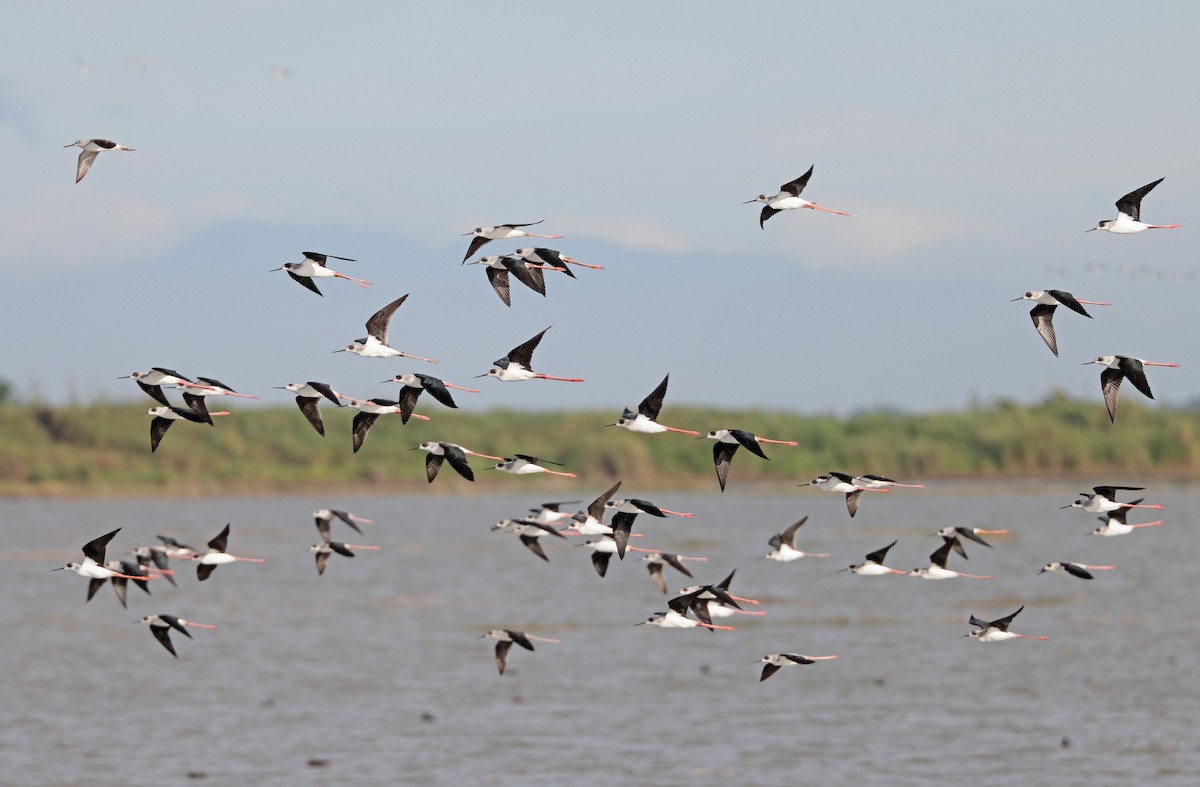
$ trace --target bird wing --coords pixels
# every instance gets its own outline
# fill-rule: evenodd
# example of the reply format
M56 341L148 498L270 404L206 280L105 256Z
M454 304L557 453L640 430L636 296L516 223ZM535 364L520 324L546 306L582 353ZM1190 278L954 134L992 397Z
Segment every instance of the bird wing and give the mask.
M856 490L846 494L846 504L850 516L855 517L863 490Z
M974 530L964 527L956 527L955 532L962 536L986 547L993 548L990 544L972 531Z
M1118 368L1137 390L1150 399L1154 399L1147 380L1142 362L1134 358L1122 357L1118 363Z
M662 593L666 594L667 588L664 573L663 564L658 562L647 563L647 567L651 578Z
M355 555L344 543L340 542L328 541L331 550L346 557L353 558Z
M535 554L544 560L548 562L548 558L545 553L538 540L539 537L535 535L527 535L523 534L519 536L520 541Z
M1121 197L1115 204L1119 211L1127 215L1135 221L1140 221L1140 205L1142 198L1157 186L1165 178L1161 178Z
M330 258L345 261L356 261L355 259L342 257L334 255L329 255L306 251L301 253L303 256L324 267L327 259Z
M930 564L945 568L952 548L957 539L948 539L937 549L930 555Z
M217 566L213 565L199 564L197 567L197 573L198 581L203 581L207 579L215 569Z
M368 413L359 411L355 416L352 423L352 431L353 451L356 453L362 446L370 430L379 416L376 414Z
M328 551L322 550L315 553L315 563L319 575L323 575L325 570L330 552Z
M177 654L170 639L170 629L166 626L155 626L151 625L150 629L155 637L173 656L177 657Z
M122 528L118 528L110 532L94 539L83 546L82 549L84 556L91 559L101 566L105 561L105 553L107 545Z
M457 405L443 381L428 375L420 375L421 382L425 390L436 400L445 406L453 409L457 409Z
M638 508L641 513L645 513L652 516L663 518L667 516L659 507L648 501L640 499L630 499L626 501Z
M305 383L321 394L339 407L346 406L340 400L336 393L330 385L319 382L309 381Z
M996 628L1002 631L1007 631L1008 627L1016 616L1024 609L1023 604L1018 610L1006 617L992 621L988 625Z
M323 297L323 293L319 289L311 277L300 276L289 270L284 271L295 281L311 291Z
M893 542L883 548L871 553L868 553L865 557L865 562L872 562L882 564L888 551L896 544L898 540L894 540Z
M667 374L662 381L648 396L643 399L638 408L638 412L651 420L656 420L662 408L669 381L669 374Z
M330 510L330 514L343 522L355 531L361 534L361 530L348 513L344 511L334 510Z
M782 533L782 541L790 546L794 546L794 540L797 532L806 522L809 517L805 516L793 524ZM778 546L773 544L772 546Z
M211 416L208 411L205 396L185 392L182 395L185 402L194 412L200 416L203 421L214 426Z
M1124 374L1120 369L1105 368L1101 374L1101 384L1103 394L1110 417L1110 421L1114 422L1120 387Z
M755 436L751 433L743 430L733 429L728 431L738 442L741 445L751 452L763 459L769 459L763 451Z
M805 174L790 182L783 184L780 188L780 192L786 192L797 197L801 194L805 187L813 172L813 164Z
M782 546L784 534L780 533L776 533L771 536L768 542L768 544L772 549L777 550Z
M89 171L92 166L99 151L89 151L83 150L79 156L77 164L77 172L76 183L80 182Z
M325 435L323 423L319 410L319 399L310 397L298 396L294 398L299 409L313 427L321 436Z
M1093 575L1088 571L1077 564L1063 561L1060 563L1066 572L1076 577L1087 580L1093 579Z
M619 489L622 481L618 481L608 490L589 504L587 511L588 515L594 518L598 521L603 521L603 516L606 504Z
M604 577L606 573L611 553L607 552L603 553L593 550L591 556L592 563L596 571L600 577Z
M400 393L398 404L400 411L402 422L406 424L410 418L415 408L416 403L423 389L418 387L403 386Z
M469 481L474 481L474 475L472 470L468 463L467 456L461 449L456 446L444 446L445 458L451 467L461 476Z
M534 647L532 643L524 632L509 630L505 630L514 642L519 645L528 650L533 651Z
M495 658L497 667L500 674L504 673L508 653L513 643L510 641L504 640L497 642L495 649Z
M969 619L969 625L977 626L982 629L987 629L991 625L988 621L984 621L977 618L972 614Z
M494 290L501 300L507 306L511 306L511 298L508 274L507 270L488 267L484 270L486 270L489 281Z
M722 492L724 491L732 457L738 449L738 445L734 443L728 443L718 442L713 445L713 457L716 474L718 478L720 487Z
M390 320L395 311L402 305L409 295L405 294L373 314L367 322L366 327L368 335L374 337L383 344L388 344L388 329Z
M1086 317L1092 317L1085 309L1081 303L1070 293L1064 291L1051 289L1046 292L1060 302L1060 304Z
M1037 331L1056 357L1059 355L1056 340L1055 330L1052 322L1054 313L1057 307L1055 305L1039 304L1031 309L1030 316Z
M218 535L208 542L208 547L212 550L218 552L225 552L227 547L228 538L230 533L230 524L228 523Z
M670 565L685 575L689 577L693 576L680 559L676 555L669 553L661 553L663 561ZM666 592L664 587L663 593Z
M157 416L152 420L150 431L152 453L156 450L163 437L173 422L173 420Z
M425 463L426 467L427 480L430 484L437 476L441 466L443 458L441 455L431 453L426 455Z
M512 349L507 355L509 362L516 363L530 370L532 354L539 344L549 327L525 342ZM502 364L495 365L503 366Z
M511 258L504 258L503 262L508 271L512 273L521 283L543 296L546 296L544 271L539 268L529 268L523 261Z
M765 229L765 221L781 211L766 205L762 209L760 215L760 229Z
M161 404L165 406L171 406L162 390L161 386L157 385L149 385L138 380L137 383L141 389Z
M781 656L797 664L801 664L802 665L815 663L814 661L801 655L782 653Z
M943 536L944 541L950 544L952 550L956 552L965 559L969 559L962 544L960 539L956 535L948 538Z
M617 546L618 558L623 559L634 519L636 518L636 514L619 512L613 516L611 527L612 529L612 536Z
M760 682L765 680L778 671L781 667L777 665L769 663L765 663L760 676Z
M99 589L105 582L105 579L95 578L90 579L88 588L87 601L90 601L91 599Z
M480 249L485 245L490 242L491 239L481 236L475 236L470 243L467 251L463 259L463 264Z

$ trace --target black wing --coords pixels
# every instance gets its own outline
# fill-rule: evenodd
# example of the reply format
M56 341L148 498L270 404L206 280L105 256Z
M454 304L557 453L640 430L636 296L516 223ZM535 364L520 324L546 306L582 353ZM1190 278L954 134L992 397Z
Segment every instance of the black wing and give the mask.
M300 410L309 422L321 436L325 435L323 423L319 410L319 399L310 397L296 396L295 400Z
M336 393L329 384L311 381L307 381L306 384L340 407L346 406L340 400Z
M619 489L622 482L618 481L608 490L589 504L587 513L598 521L602 521L606 504Z
M353 558L356 555L342 542L329 541L328 543L332 551L347 557Z
M974 533L972 529L963 527L956 527L955 530L958 534L965 538L969 539L986 547L991 548L993 547L978 535Z
M533 651L534 647L532 643L528 638L524 632L509 630L505 630L515 643L528 650Z
M769 206L764 206L761 211L760 216L760 229L765 229L765 221L769 219L774 215L780 212L780 211Z
M888 551L897 543L898 539L892 542L888 545L872 553L868 553L865 557L865 561L882 564Z
M199 564L197 567L197 573L198 581L203 581L207 579L215 569L216 565L211 565Z
M814 164L807 172L798 178L788 183L783 184L780 188L780 192L785 192L797 197L801 194L805 187L813 172Z
M1077 564L1064 561L1060 563L1066 572L1076 577L1087 580L1093 579L1093 575L1088 571Z
M734 429L729 431L730 435L734 437L738 442L742 446L752 453L764 459L769 459L765 454L757 440L753 434L743 430Z
M863 490L856 490L846 494L846 504L850 516L855 517Z
M809 517L805 516L785 530L782 534L782 541L790 546L794 546L794 540L797 532L806 522ZM777 546L776 544L772 544L772 546Z
M1119 211L1126 214L1135 221L1140 221L1140 204L1142 199L1160 183L1165 178L1161 178L1127 194L1118 200L1115 204Z
M669 553L660 553L664 562L670 565L685 575L689 577L693 576L680 559L676 555ZM666 592L664 587L664 592Z
M664 595L668 591L664 575L663 563L659 562L649 562L647 566L651 578Z
M173 656L177 657L177 654L170 639L170 629L166 626L157 626L151 625L150 629L155 637Z
M513 643L511 641L503 640L498 642L495 647L495 658L497 667L500 674L504 673L508 653Z
M315 564L319 575L323 575L327 564L330 552L328 551L322 550L315 553Z
M164 406L171 406L162 390L161 386L157 385L148 385L138 380L137 383L141 389L154 399Z
M521 260L510 258L504 258L503 263L507 269L523 284L544 297L546 293L544 271L539 268L530 268Z
M716 442L713 447L713 457L716 474L718 478L721 491L725 490L726 481L730 466L731 461L738 448L737 443L730 443Z
M596 571L600 577L604 577L606 573L611 553L607 552L603 553L593 550L591 556L592 563Z
M1091 318L1091 315L1087 312L1082 304L1070 293L1064 291L1051 289L1046 292L1060 302L1060 304L1086 317Z
M425 390L436 400L445 406L453 409L457 409L456 403L442 380L428 375L418 375Z
M947 537L943 536L943 540L951 545L951 548L966 560L969 560L964 548L959 538L956 536Z
M364 442L369 431L372 427L379 415L360 411L355 416L352 425L352 430L353 452L358 452Z
M425 389L417 387L402 386L398 402L402 423L406 424L410 418L415 408L416 403L421 393Z
M287 269L286 273L295 281L311 291L323 297L323 295L311 277L300 276Z
M769 663L765 663L760 676L760 682L764 681L780 669L782 667Z
M205 396L185 392L182 395L185 402L192 410L200 416L202 420L210 425L214 425L211 417L208 411Z
M1150 399L1154 398L1145 375L1143 363L1135 358L1121 357L1118 362L1118 368L1138 391Z
M531 364L532 354L539 344L549 327L530 339L514 348L508 353L507 358L509 362L518 364L528 369L532 369ZM504 364L495 364L503 368Z
M443 460L443 455L428 453L425 460L426 468L427 480L430 484L437 476Z
M99 589L105 582L105 579L90 579L88 588L87 601L90 601L91 599Z
M302 252L302 256L324 267L328 258L330 258L345 261L357 261L352 258L346 258L334 255L329 255L305 251L307 252Z
M669 378L669 372L663 380L648 396L643 399L638 408L638 412L643 415L652 420L656 420L661 410L668 386Z
M523 534L519 536L520 541L536 555L548 563L548 559L538 540L539 537L535 535L527 535Z
M1115 415L1121 383L1124 377L1124 373L1118 369L1105 368L1101 374L1101 382L1102 390L1111 422L1115 422Z
M996 628L1002 631L1007 631L1008 627L1016 616L1024 609L1023 605L1018 610L1006 617L992 621L988 625Z
M84 556L93 560L98 564L103 565L105 561L105 553L107 545L122 528L118 528L110 532L94 539L83 546L82 549Z
M474 475L472 470L468 463L467 456L461 449L456 446L444 445L445 459L454 470L461 476L469 481L474 481Z
M943 545L933 552L930 556L930 564L944 568L948 560L950 552L957 540L957 537L952 539L945 539Z
M390 320L395 311L402 305L409 294L405 294L373 314L366 324L368 336L373 336L386 345L388 341L388 329Z
M474 236L462 261L464 263L480 249L485 245L490 242L491 239L480 236Z
M508 274L507 270L489 267L485 268L490 283L496 293L506 306L511 306L511 298Z
M213 550L219 552L225 552L227 547L228 538L230 533L230 524L228 523L218 535L208 542L208 547Z
M623 560L631 530L636 514L619 512L612 518L612 536L617 546L618 557Z
M156 450L163 437L173 422L173 419L169 419L157 416L152 420L150 429L151 445L152 453Z

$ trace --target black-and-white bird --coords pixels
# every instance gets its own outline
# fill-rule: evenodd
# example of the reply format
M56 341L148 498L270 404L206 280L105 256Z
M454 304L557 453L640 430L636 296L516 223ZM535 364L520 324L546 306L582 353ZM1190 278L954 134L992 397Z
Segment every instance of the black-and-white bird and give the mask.
M166 432L175 421L182 420L213 425L212 417L229 415L229 411L213 412L206 412L204 416L189 408L182 408L170 406L162 406L148 409L147 414L155 416L151 422L150 435L152 452L156 451Z
M286 263L279 268L273 269L269 272L282 270L287 272L292 279L319 296L324 296L314 282L314 278L339 278L348 280L365 289L370 289L371 282L363 279L355 278L333 270L327 267L327 259L333 259L354 262L354 259L305 251L301 253L305 259L299 263Z
M490 283L497 295L506 306L511 306L510 274L520 282L544 297L546 293L543 269L539 266L530 266L525 261L509 256L487 256L467 264L479 264L484 266Z
M1016 616L1024 609L1023 604L1017 611L1005 617L990 622L981 620L972 615L969 618L969 625L978 627L967 635L982 642L996 642L1019 638L1023 638L1046 641L1050 638L1046 636L1033 636L1016 634L1008 631L1008 627Z
M505 224L488 227L478 227L463 236L474 236L463 259L463 263L477 252L485 245L493 240L502 240L523 237L539 237L549 239L562 239L562 235L544 235L525 231L520 228L541 224L545 220L529 223L515 223Z
M445 442L427 441L420 444L415 450L421 450L427 452L425 463L426 465L427 482L432 483L437 476L444 459L460 476L469 481L474 481L474 475L467 459L467 455L502 461L502 457L488 455L476 452L453 443Z
M837 654L822 656L807 656L799 654L785 653L770 654L755 662L764 664L760 677L760 682L764 681L784 666L813 664L819 661L838 659Z
M768 459L758 443L767 443L794 446L798 446L799 442L775 440L759 437L748 431L737 429L723 429L708 432L706 437L717 441L713 447L713 460L721 491L724 491L731 461L739 446L764 459Z
M1047 564L1039 570L1038 574L1049 572L1056 573L1066 573L1081 579L1090 580L1094 578L1090 571L1095 570L1115 570L1115 566L1109 565L1093 565L1064 561L1055 561Z
M1076 299L1071 293L1059 290L1050 289L1044 291L1040 290L1028 291L1022 296L1011 301L1030 300L1036 303L1029 313L1036 330L1055 356L1059 355L1053 319L1056 308L1061 305L1086 317L1092 318L1083 305L1109 306L1111 303Z
M798 531L808 521L808 516L804 516L781 533L776 533L770 538L768 544L772 547L772 551L763 557L780 562L787 562L806 557L831 557L829 553L812 553L799 550L795 545L795 537Z
M1096 226L1086 231L1089 232L1099 229L1116 234L1131 234L1154 228L1181 228L1180 224L1162 225L1157 225L1145 223L1140 220L1140 207L1142 199L1160 183L1165 179L1161 178L1121 197L1116 203L1118 214L1115 219L1101 220Z
M402 385L398 401L403 424L407 423L422 392L428 392L431 397L445 406L454 409L458 407L448 389L453 389L467 392L480 393L479 389L472 389L455 385L433 376L419 373L397 374L389 380L382 381L397 383Z
M673 432L700 437L700 432L671 427L658 423L657 419L662 408L669 381L669 373L662 381L639 405L636 412L631 410L627 407L623 408L622 417L612 424L605 426L617 426L633 432L650 434L654 433Z
M112 151L134 151L135 149L121 145L110 140L102 139L81 139L64 146L64 148L79 147L81 151L77 163L76 183L80 182L89 171L93 164L95 159L99 152Z
M1107 367L1102 371L1100 380L1103 394L1111 422L1115 422L1115 415L1120 387L1122 380L1127 378L1134 387L1147 398L1154 399L1144 371L1144 366L1154 366L1178 368L1179 363L1169 363L1155 362L1118 355L1097 356L1097 358L1082 365L1098 364Z
M497 640L495 651L496 664L500 674L504 674L509 651L514 643L530 651L535 650L532 641L555 643L561 642L556 639L535 636L519 631L503 629L494 629L479 638L489 638Z
M532 379L541 379L572 382L585 382L580 378L554 376L533 372L531 364L532 355L549 327L530 339L509 351L507 355L493 362L494 368L476 377L491 376L503 382L516 381L524 381Z
M346 347L333 352L348 352L364 357L376 358L403 357L437 364L436 359L413 355L397 350L389 345L389 325L394 314L407 298L407 293L373 314L366 323L367 336L356 340Z
M845 216L850 216L846 212L830 209L803 199L799 196L806 186L813 172L813 165L804 175L781 186L779 193L774 195L762 194L755 198L744 203L749 204L756 202L765 203L760 215L760 228L765 228L765 222L778 212L791 209L806 208L833 213Z
M174 628L189 638L193 637L187 629L188 626L209 629L217 629L215 625L198 623L167 614L147 615L137 622L149 624L150 631L171 655L178 657L170 638L170 630Z
M327 399L339 407L345 406L340 400L338 393L327 384L313 381L302 383L291 383L277 388L291 391L296 394L295 400L299 409L313 427L321 436L325 435L323 421L318 408L319 403L322 398Z

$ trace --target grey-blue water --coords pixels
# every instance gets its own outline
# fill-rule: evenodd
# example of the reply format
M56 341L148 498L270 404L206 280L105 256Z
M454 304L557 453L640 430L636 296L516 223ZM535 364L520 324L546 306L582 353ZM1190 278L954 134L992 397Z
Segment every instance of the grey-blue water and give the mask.
M547 542L548 564L489 525L545 498L537 493L467 498L400 497L0 502L4 698L0 721L0 782L7 784L805 784L1195 784L1200 767L1200 606L1195 551L1200 489L1161 486L1146 493L1166 506L1165 525L1118 538L1084 537L1096 523L1093 515L1059 508L1084 486L948 485L869 496L852 521L839 496L802 488L786 495L648 493L627 481L625 493L698 514L694 520L638 518L636 544L710 559L691 565L698 580L714 583L735 567L734 593L760 599L765 617L735 616L736 633L633 627L666 603L632 555L598 578L584 549ZM79 558L82 543L120 526L109 556L168 533L200 546L231 522L230 552L269 561L220 566L207 582L197 583L193 564L177 561L179 588L155 580L150 597L131 587L126 611L107 586L85 604L86 580L51 568ZM950 567L997 577L991 581L859 577L837 571L898 537L887 563L905 569L923 565L939 541L928 534L944 525L1011 528L991 549L968 543L969 563L953 556ZM335 539L384 547L349 560L334 554L321 578L306 547L318 539L309 512L324 505L375 518L362 537L335 522ZM1025 604L1012 630L1052 639L984 644L965 638L968 615L998 618ZM160 611L220 627L172 637L180 658L172 658L135 619ZM835 557L781 564L761 559L769 536L806 514L797 545ZM511 651L507 674L498 676L486 630L501 626L562 640ZM837 661L787 668L760 684L758 658L775 651L841 655ZM1089 582L1036 569L1059 559L1118 566ZM608 484L581 485L576 496L591 499ZM672 589L689 582L667 568Z

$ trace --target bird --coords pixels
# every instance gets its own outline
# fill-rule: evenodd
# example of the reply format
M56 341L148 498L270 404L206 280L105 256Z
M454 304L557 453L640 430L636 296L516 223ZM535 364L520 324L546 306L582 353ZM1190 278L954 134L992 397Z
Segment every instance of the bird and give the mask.
M551 325L538 334L509 351L507 355L493 362L494 368L476 377L491 376L503 382L541 379L570 382L585 382L578 378L552 376L534 372L531 366L532 355Z
M495 465L493 469L516 475L544 473L571 478L579 477L574 473L553 470L545 467L540 463L546 463L561 466L561 464L536 457L517 453L514 457L506 457Z
M330 526L334 518L343 522L356 532L362 534L362 530L358 527L358 523L374 524L374 520L368 519L345 511L326 508L314 510L313 515L316 527L324 540L329 539L331 531Z
M1120 386L1123 379L1128 378L1131 384L1147 398L1154 399L1144 372L1144 366L1154 366L1178 368L1179 363L1169 363L1155 362L1118 355L1104 355L1082 365L1098 364L1107 367L1102 371L1100 380L1103 394L1111 422L1115 422L1115 415Z
M633 432L646 434L666 432L673 432L695 436L699 436L700 432L670 427L658 423L657 419L660 413L668 386L669 378L669 372L660 384L640 403L636 412L632 411L627 407L623 409L622 417L612 424L605 426L618 426Z
M380 550L381 546L367 546L350 544L326 539L321 542L310 546L310 550L315 553L316 567L319 575L323 575L329 555L334 552L351 558L355 557L353 549L368 550Z
M625 551L647 551L634 547L620 546L613 534L605 534L596 539L589 539L575 546L585 547L591 550L591 560L594 568L600 577L605 577L611 556L617 553L622 560Z
M1033 636L1017 634L1008 631L1009 626L1014 618L1025 608L1023 604L1017 611L1003 618L988 622L979 619L971 615L969 619L969 624L978 628L966 635L977 639L981 642L995 642L1020 638L1048 641L1048 636Z
M848 571L858 575L867 576L878 576L888 574L906 575L907 572L884 566L883 562L887 553L898 541L895 540L888 545L865 556L863 564L851 564L848 568L839 571Z
M334 277L349 280L364 289L370 289L371 282L363 279L355 278L333 270L327 267L327 259L332 258L338 260L355 262L355 259L310 252L302 252L305 261L298 263L286 263L282 266L268 271L273 272L283 270L295 281L318 295L324 296L312 279Z
M201 388L205 386L198 384L174 370L158 367L154 367L147 371L136 371L116 379L134 379L141 389L162 405L171 406L162 389L164 385L180 388L188 387Z
M265 563L264 559L235 556L226 552L230 528L228 523L219 534L208 542L208 551L193 558L197 563L197 575L199 581L204 581L210 576L217 566L238 561L244 562Z
M977 579L994 579L994 577L968 574L947 569L946 565L950 551L958 546L961 551L961 543L955 538L945 539L943 545L930 554L930 566L923 568L917 568L910 571L908 575L929 580L941 580L959 577Z
M726 482L732 457L740 445L750 452L764 459L769 459L758 444L765 443L798 446L799 442L775 440L759 437L750 432L738 429L722 429L708 432L706 437L717 441L713 447L713 459L716 473L721 491L725 491Z
M448 389L453 389L467 392L480 393L479 389L472 389L452 384L431 375L416 373L399 374L384 382L398 383L402 386L398 400L403 424L407 423L422 392L428 392L432 398L449 408L457 409L458 407Z
M200 553L195 549L179 541L175 537L159 535L157 537L162 543L162 548L167 556L171 558L187 560L191 559Z
M764 681L784 666L796 664L806 665L816 663L817 661L832 660L839 658L837 654L822 656L809 656L787 653L770 654L755 662L764 664L760 677L760 682Z
M474 481L474 474L467 461L467 455L502 461L502 457L488 455L472 451L454 443L444 442L429 441L421 443L416 449L409 449L427 451L426 465L427 482L431 483L436 478L444 459L461 476L469 481Z
M804 175L781 186L779 193L773 195L763 194L742 204L748 204L759 202L765 203L760 215L760 228L765 229L765 222L778 212L791 209L806 208L833 213L845 216L850 216L846 212L830 209L805 200L799 196L806 186L813 172L813 165Z
M177 654L170 639L170 630L173 628L182 633L189 638L193 637L187 630L187 626L209 629L217 629L215 625L198 623L167 614L147 615L135 623L149 623L150 631L171 655L177 658Z
M1004 529L986 529L948 526L940 529L932 535L938 535L947 540L960 536L966 538L989 548L993 546L980 537L980 534L1008 534L1009 531Z
M284 386L274 388L292 391L296 394L295 400L298 407L307 420L321 436L325 435L324 425L318 407L321 398L327 399L339 407L345 406L340 400L338 393L327 384L314 381L309 381L304 383L290 383Z
M524 261L508 256L486 256L480 259L466 264L477 264L484 265L490 283L497 295L506 306L511 306L510 273L520 282L544 297L546 293L543 268L539 266L530 266Z
M571 264L598 270L604 270L603 266L582 262L562 254L557 250L539 247L527 247L518 249L511 255L524 261L532 266L538 266L545 270L557 270L575 279L574 275L566 265Z
M1091 580L1094 576L1089 572L1092 570L1115 570L1115 566L1107 565L1092 565L1063 561L1055 561L1047 564L1038 571L1038 574L1049 572L1056 572L1067 573L1080 579Z
M148 409L146 414L155 416L151 422L150 432L152 453L156 451L166 432L175 420L185 420L212 425L211 417L230 415L228 411L206 413L207 418L191 409L171 406L161 406Z
M642 513L661 518L671 515L687 518L696 518L694 513L676 511L660 507L647 500L632 499L610 499L603 506L607 509L612 509L620 513L635 515Z
M1152 522L1129 525L1126 521L1129 510L1126 506L1115 510L1106 512L1105 516L1099 518L1103 524L1087 535L1098 535L1108 537L1126 535L1137 529L1163 525L1163 520L1156 520ZM1135 504L1139 503L1144 499L1139 499L1132 502Z
M763 557L780 562L787 562L806 557L828 557L832 555L825 553L806 553L795 548L795 537L798 531L808 520L807 514L782 532L774 534L769 540L769 544L772 548L771 552Z
M855 516L857 511L862 492L867 491L887 493L891 491L889 488L876 486L864 486L856 483L849 474L831 471L827 474L820 476L801 486L809 485L825 491L845 494L847 509L851 517Z
M543 235L524 231L520 228L537 225L543 223L544 219L530 223L516 223L504 224L488 227L479 227L470 232L462 234L466 236L474 236L463 259L463 264L483 246L493 240L501 240L522 237L539 237L549 239L562 239L562 235Z
M1158 510L1165 510L1161 504L1143 504L1144 497L1129 503L1120 503L1115 500L1117 491L1141 491L1145 488L1110 485L1092 487L1092 493L1084 492L1077 493L1084 498L1066 506L1061 506L1060 510L1068 508L1079 508L1090 513L1105 513L1120 509L1139 508Z
M500 522L491 529L495 531L506 532L517 534L523 545L543 560L548 562L548 559L538 540L542 534L549 534L562 539L566 538L559 530L549 525L525 519L507 519Z
M123 574L118 571L106 566L105 555L107 545L122 528L118 528L87 543L82 547L84 558L82 563L70 562L53 570L70 570L80 576L90 580L87 598L89 601L105 580L115 577L121 577L127 579L142 579L143 577Z
M532 641L537 641L553 643L559 643L561 640L535 636L519 631L504 629L495 629L489 631L479 638L489 638L497 640L495 648L495 658L499 674L503 675L506 665L508 653L514 643L530 651L535 650Z
M910 488L914 488L921 489L925 488L923 484L914 484L897 482L893 479L879 475L869 474L855 475L851 480L852 483L863 488L865 490L876 490L893 487Z
M258 396L236 392L230 387L213 378L197 376L196 380L203 386L195 388L195 392L185 389L182 396L186 404L195 412L199 414L211 424L211 418L207 408L206 397L211 396L227 396L241 398L258 399Z
M673 598L668 601L668 610L664 612L656 612L646 620L633 625L651 625L666 629L703 627L713 630L719 629L733 631L735 627L719 625L687 617L687 613L693 610L692 603L696 594L688 594Z
M80 182L89 171L93 164L95 159L99 152L116 150L125 151L134 151L135 149L127 147L106 139L81 139L64 146L64 148L77 147L81 149L77 164L76 183Z
M707 557L698 557L686 556L654 550L651 550L641 556L646 565L651 578L662 593L667 594L667 586L664 574L664 565L670 565L689 578L694 576L684 564L684 560L707 561Z
M1110 306L1109 302L1082 300L1076 298L1070 293L1060 290L1050 289L1045 291L1039 290L1027 291L1024 295L1010 301L1030 300L1036 303L1029 313L1035 328L1053 354L1058 358L1059 354L1054 326L1052 321L1056 308L1061 305L1086 317L1092 318L1083 305Z
M379 398L362 400L338 394L349 401L351 407L359 411L355 416L352 422L352 436L353 452L357 453L365 441L367 435L377 419L381 415L402 413L401 402ZM429 420L426 416L413 413L409 416L423 420Z
M1161 178L1157 180L1131 192L1122 197L1115 203L1118 210L1117 219L1102 220L1098 222L1097 226L1086 231L1102 230L1116 234L1131 234L1140 232L1147 229L1164 228L1170 229L1182 227L1178 224L1157 225L1140 222L1140 208L1142 199L1161 182L1165 179Z
M403 357L437 364L436 359L413 355L399 351L388 345L388 333L390 320L395 312L407 299L407 293L374 313L366 323L367 336L356 340L345 348L333 352L348 352L364 357L378 358Z
M557 501L541 503L535 508L529 508L529 516L524 518L542 524L555 524L564 522L572 519L574 515L561 510L563 506L573 505L581 501Z

